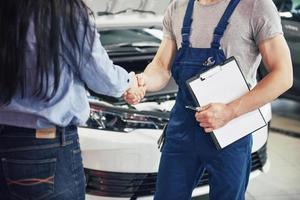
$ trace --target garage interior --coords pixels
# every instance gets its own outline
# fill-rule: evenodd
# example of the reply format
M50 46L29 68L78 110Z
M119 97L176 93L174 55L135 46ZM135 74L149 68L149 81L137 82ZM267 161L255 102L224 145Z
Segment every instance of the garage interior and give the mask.
M87 123L79 126L77 143L82 146L73 152L82 154L85 177L82 188L86 187L85 196L86 200L152 200L155 193L156 182L160 157L161 153L157 147L164 128L169 123L171 109L174 105L178 90L173 78L164 89L156 92L150 92L136 105L130 105L122 98L117 98L97 93L91 90L86 91L91 109ZM271 103L272 111L272 116L266 120L269 129L265 128L263 144L259 148L252 151L252 161L255 157L261 165L251 172L259 173L250 179L246 194L245 200L300 200L300 75L300 0L272 0L276 6L281 19L283 32L291 52L294 74L294 85L290 90ZM114 64L122 67L129 72L133 71L137 74L143 72L146 66L151 62L159 47L163 37L162 22L166 7L174 0L84 0L94 13L96 30L101 36L101 44ZM209 200L208 191L208 172L194 190L199 189L197 195L193 194L192 200ZM268 74L262 63L259 68L257 77L258 81ZM1 192L1 177L0 173L0 200L9 200ZM5 149L0 146L0 169L4 169L2 165L1 148ZM263 149L264 156L257 153ZM0 122L0 137L3 130ZM37 199L24 196L23 199ZM71 200L74 198L67 197L67 200ZM21 171L19 167L16 172ZM201 62L201 66L206 64Z

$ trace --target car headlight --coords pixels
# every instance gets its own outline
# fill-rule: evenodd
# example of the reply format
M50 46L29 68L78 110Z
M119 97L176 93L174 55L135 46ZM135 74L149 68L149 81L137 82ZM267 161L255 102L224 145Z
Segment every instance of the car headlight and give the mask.
M99 103L94 102L90 104L91 109L90 116L86 124L90 128L105 130L115 131L122 132L129 132L135 129L162 129L169 119L169 112L157 111L139 111L134 109L114 106L99 102Z

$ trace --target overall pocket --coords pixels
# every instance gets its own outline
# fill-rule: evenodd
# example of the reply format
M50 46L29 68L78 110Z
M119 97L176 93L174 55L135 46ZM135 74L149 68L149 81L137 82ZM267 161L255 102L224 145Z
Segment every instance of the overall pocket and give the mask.
M10 194L17 199L26 200L40 200L46 198L54 192L54 180L56 165L56 158L47 159L39 160L19 160L2 158L2 163L4 175L6 182Z

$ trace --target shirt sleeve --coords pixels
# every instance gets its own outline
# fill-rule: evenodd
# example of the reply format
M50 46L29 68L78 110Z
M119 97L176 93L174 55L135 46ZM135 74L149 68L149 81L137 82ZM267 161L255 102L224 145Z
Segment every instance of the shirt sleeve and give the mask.
M163 20L163 36L166 38L173 40L175 40L175 36L173 31L172 22L172 12L174 5L175 1L173 1L168 7L165 13Z
M277 9L272 0L256 0L253 8L251 22L253 32L253 36L256 43L258 45L263 41L274 37L280 34L283 34L281 23L281 20L278 12Z
M80 76L87 86L90 89L97 93L115 97L119 97L129 88L130 88L133 82L133 75L128 73L125 69L117 65L114 65L100 41L100 35L95 29L95 36L93 44L92 51L90 49L87 44L87 47L83 50L87 52L83 56L88 57L85 61L86 64L80 68Z

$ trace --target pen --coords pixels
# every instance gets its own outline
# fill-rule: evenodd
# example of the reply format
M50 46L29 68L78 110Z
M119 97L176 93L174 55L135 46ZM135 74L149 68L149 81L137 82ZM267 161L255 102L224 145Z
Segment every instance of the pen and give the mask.
M185 106L185 108L198 112L200 109L197 107L191 106L187 105L189 106Z

